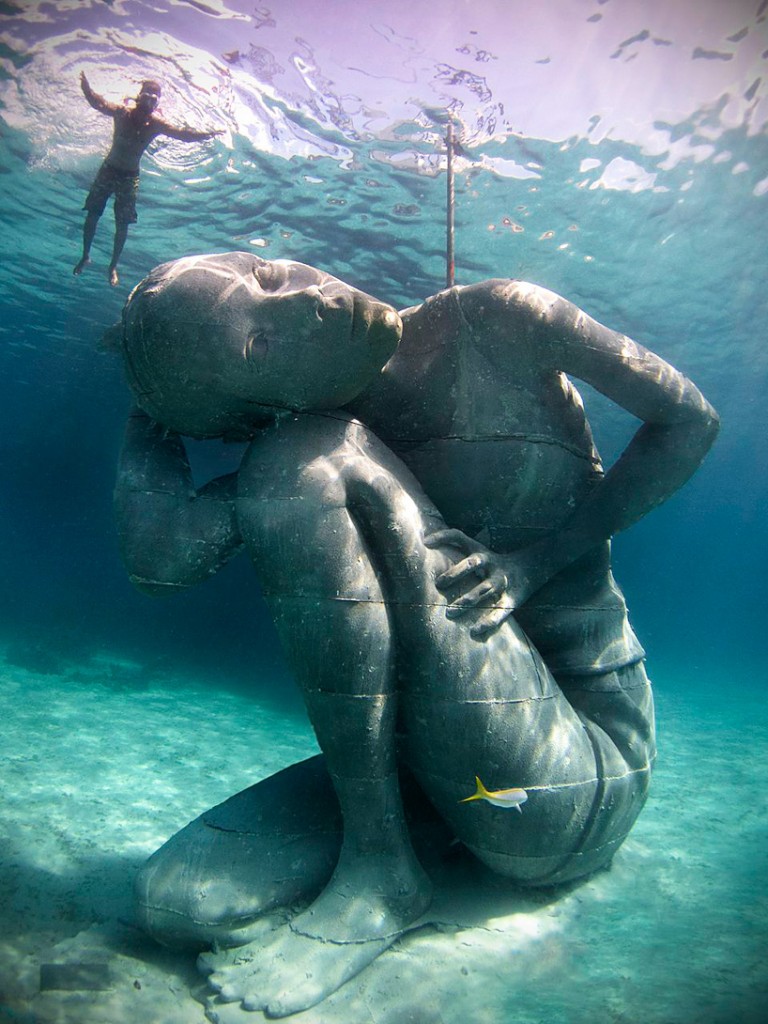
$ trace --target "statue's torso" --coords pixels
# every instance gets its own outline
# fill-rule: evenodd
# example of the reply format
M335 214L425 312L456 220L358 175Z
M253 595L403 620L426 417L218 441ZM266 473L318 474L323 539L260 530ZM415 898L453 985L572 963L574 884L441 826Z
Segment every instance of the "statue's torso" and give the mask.
M536 354L529 333L512 325L502 347L503 358L494 358L477 338L482 326L463 317L456 292L446 292L403 314L404 340L375 385L350 408L406 463L449 523L497 550L514 550L561 524L601 471L579 395L564 375L536 366Z

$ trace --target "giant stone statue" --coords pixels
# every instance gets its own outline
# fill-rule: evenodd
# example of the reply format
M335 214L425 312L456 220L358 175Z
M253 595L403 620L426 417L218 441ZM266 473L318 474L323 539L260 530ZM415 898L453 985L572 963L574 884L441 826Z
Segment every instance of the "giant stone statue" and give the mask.
M416 847L424 821L443 828L492 869L526 887L576 880L608 864L644 805L655 753L653 703L643 655L610 568L610 539L668 497L692 475L717 435L718 416L692 383L661 359L542 287L505 279L452 288L400 313L309 265L236 253L184 258L158 267L133 290L124 311L119 343L136 406L128 421L115 494L122 553L132 581L149 595L172 593L202 581L244 548L253 562L322 751L203 814L150 858L139 879L136 898L141 923L159 942L205 949L199 964L220 998L280 1018L316 1004L369 964L429 910L431 887ZM621 458L605 473L571 376L587 382L643 422ZM239 470L195 490L181 436L248 441ZM303 898L307 908L271 931L263 923L266 914Z

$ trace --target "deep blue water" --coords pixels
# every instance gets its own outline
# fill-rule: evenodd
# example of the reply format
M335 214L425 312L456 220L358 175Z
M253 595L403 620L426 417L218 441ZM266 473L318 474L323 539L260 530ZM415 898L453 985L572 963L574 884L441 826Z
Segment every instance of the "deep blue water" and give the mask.
M104 651L247 686L255 667L279 689L290 687L255 580L243 557L195 591L165 602L134 593L119 562L111 505L114 468L129 397L115 358L97 349L102 331L117 320L128 292L155 264L190 253L250 249L267 258L288 257L316 265L402 308L443 287L445 182L441 136L428 109L450 105L461 123L467 156L456 168L457 283L518 276L545 285L664 356L692 378L722 415L722 435L697 476L670 501L614 542L615 568L654 677L683 692L703 680L728 702L761 700L766 687L768 446L764 421L768 382L768 115L766 3L630 4L546 0L535 16L517 4L407 4L272 5L271 23L245 3L95 2L73 6L6 0L0 7L0 420L2 574L0 641L13 649L8 661L54 674ZM83 197L108 141L108 123L89 111L76 86L80 67L118 99L149 73L166 81L169 116L227 129L221 141L194 146L160 143L145 157L137 226L132 227L115 290L104 279L113 225L108 212L101 223L90 268L78 279L70 272L79 255ZM635 426L584 388L599 442L610 462ZM234 452L213 444L198 459L201 471L230 465Z

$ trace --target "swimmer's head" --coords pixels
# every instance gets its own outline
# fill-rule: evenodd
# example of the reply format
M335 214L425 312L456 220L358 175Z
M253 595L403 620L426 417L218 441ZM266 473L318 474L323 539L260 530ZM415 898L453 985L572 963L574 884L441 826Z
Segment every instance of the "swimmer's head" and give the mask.
M143 80L139 94L135 101L137 106L150 111L154 110L158 105L162 90L160 84L154 80Z
M246 437L284 410L338 409L362 392L374 379L397 347L403 325L395 309L312 267L289 260L266 261L250 253L235 252L218 255L188 257L156 267L132 292L123 311L122 349L128 380L139 405L154 419L172 429L194 437Z

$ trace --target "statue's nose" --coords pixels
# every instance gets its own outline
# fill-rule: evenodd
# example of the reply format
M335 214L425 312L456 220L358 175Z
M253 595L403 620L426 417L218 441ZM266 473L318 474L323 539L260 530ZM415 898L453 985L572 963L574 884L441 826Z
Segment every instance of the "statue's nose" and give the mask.
M369 315L368 340L372 346L385 348L389 346L390 354L394 352L400 340L402 332L402 322L399 316L393 308L384 303L370 303Z
M316 289L308 289L316 295L318 291L324 308L320 315L341 309L352 315L352 338L367 343L383 365L396 349L402 333L402 322L394 308L362 292L352 289L340 282L329 282Z

